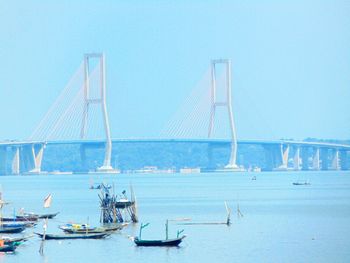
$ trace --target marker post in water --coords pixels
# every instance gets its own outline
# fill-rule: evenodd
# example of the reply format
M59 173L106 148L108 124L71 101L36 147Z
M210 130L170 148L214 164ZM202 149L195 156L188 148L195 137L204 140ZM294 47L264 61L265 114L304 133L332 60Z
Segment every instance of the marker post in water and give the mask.
M46 232L48 224L48 217L46 217L43 223L43 235L41 245L39 251L40 254L43 254L44 244L44 243L46 236ZM45 208L49 208L51 205L52 199L52 195L50 194L44 199L44 203L43 207Z

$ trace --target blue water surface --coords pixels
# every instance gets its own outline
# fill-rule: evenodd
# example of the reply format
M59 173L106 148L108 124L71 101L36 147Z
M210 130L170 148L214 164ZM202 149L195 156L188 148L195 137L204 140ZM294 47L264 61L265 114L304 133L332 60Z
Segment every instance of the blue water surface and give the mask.
M44 243L44 255L39 255L40 238L34 237L19 247L14 254L0 254L0 263L23 262L199 262L203 263L222 262L350 262L350 172L332 171L320 172L223 173L181 174L95 174L12 176L1 176L0 181L4 198L11 203L3 208L2 214L9 216L13 214L14 209L18 210L23 207L26 211L45 212L61 212L56 218L49 221L48 233L62 233L56 226L71 221L98 225L100 217L98 190L89 190L91 180L95 183L104 182L113 185L116 194L128 189L132 183L137 198L140 222L151 223L142 233L143 239L161 239L165 237L165 219L191 218L191 222L224 222L226 218L225 200L232 210L231 226L221 225L180 225L181 221L171 221L169 227L169 237L175 236L177 230L184 229L187 236L182 244L178 248L146 247L136 247L129 237L138 235L139 224L132 225L104 240L49 240ZM42 208L44 197L50 193L53 197L52 206L46 211ZM26 230L25 235L42 231L41 221L35 228ZM308 180L312 185L295 186L291 183L300 180ZM244 217L237 217L238 205ZM254 175L257 180L251 180Z

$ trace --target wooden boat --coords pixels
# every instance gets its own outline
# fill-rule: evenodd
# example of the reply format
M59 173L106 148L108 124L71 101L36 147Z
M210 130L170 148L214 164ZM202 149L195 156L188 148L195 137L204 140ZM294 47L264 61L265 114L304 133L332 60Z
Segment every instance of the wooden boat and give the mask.
M54 213L45 214L37 215L39 219L44 219L46 218L51 219L58 215L60 213L58 212Z
M4 236L1 238L4 242L4 244L8 244L15 243L25 242L34 235L29 235L31 236L18 237L14 238L8 237L4 237Z
M172 239L160 240L140 240L138 237L134 238L134 241L137 246L178 246L182 241L185 237L186 236L182 236L182 237Z
M47 234L45 235L45 239L49 240L54 239L56 240L61 239L101 239L106 237L110 235L109 233L91 233L86 234L86 233L84 234L65 234L61 235L51 234ZM42 233L34 233L42 238L43 238L44 234Z
M100 184L90 185L90 189L103 189L101 188L107 189L111 189L112 187L112 186L108 184L106 185L102 183Z
M62 229L64 232L72 234L76 234L81 233L81 234L86 233L103 233L117 231L122 229L124 227L121 225L117 225L119 226L101 227L96 227L84 229L68 228Z
M312 184L306 181L303 182L293 182L293 185L310 185Z
M16 216L17 221L37 221L39 219L44 219L46 218L51 219L58 215L60 213L58 212L56 213L41 214L31 213L26 213L19 215Z
M38 221L38 217L31 217L21 216L18 216L14 217L2 217L0 220L0 221L5 222L36 222Z
M115 208L120 209L127 208L135 205L135 201L131 201L125 198L122 198L115 202Z
M25 227L23 226L19 226L21 227L0 227L0 233L19 233L25 230Z
M6 245L6 244L2 246L0 246L0 252L14 252L17 247L15 244L10 244Z
M16 215L16 219L19 219L19 221L38 221L39 216L34 214L26 214L22 215Z
M76 230L80 229L84 231L84 232L95 229L93 228L89 228L91 227L87 224L71 223L67 223L67 224L59 226L60 229L64 231L73 229Z
M178 246L186 236L184 235L180 237L178 236L185 230L178 231L177 233L177 237L172 239L169 239L168 236L168 220L166 220L166 239L162 240L143 240L141 239L142 229L148 226L149 224L150 223L145 224L141 224L140 228L139 237L134 237L134 243L138 246Z
M0 227L5 227L3 228L10 227L32 227L36 225L36 223L32 222L18 222L14 221L16 222L2 222L0 223Z

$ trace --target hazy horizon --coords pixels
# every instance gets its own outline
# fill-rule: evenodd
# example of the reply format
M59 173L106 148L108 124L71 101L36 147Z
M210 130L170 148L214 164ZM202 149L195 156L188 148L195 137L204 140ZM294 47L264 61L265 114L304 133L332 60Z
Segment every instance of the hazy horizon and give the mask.
M346 1L203 1L179 1L173 2L153 0L149 1L63 1L55 2L29 1L0 1L0 56L2 60L0 67L0 90L2 121L0 140L28 138L81 63L85 52L105 52L107 68L107 100L113 138L149 137L158 134L205 73L209 66L210 60L216 58L228 58L232 60L232 98L238 139L269 139L292 138L299 141L307 138L349 140L350 118L349 112L350 86L350 2Z

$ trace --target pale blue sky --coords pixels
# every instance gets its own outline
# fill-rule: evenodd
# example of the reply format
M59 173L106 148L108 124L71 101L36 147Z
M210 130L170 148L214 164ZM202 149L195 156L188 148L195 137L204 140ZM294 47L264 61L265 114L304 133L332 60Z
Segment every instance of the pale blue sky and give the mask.
M84 53L94 51L102 51L106 53L107 65L108 105L111 121L113 137L131 137L158 133L205 72L212 58L232 58L233 76L233 98L238 137L242 139L270 139L287 138L302 139L308 137L350 139L350 1L143 1L0 1L0 102L1 120L0 139L22 139L28 137L80 64Z

